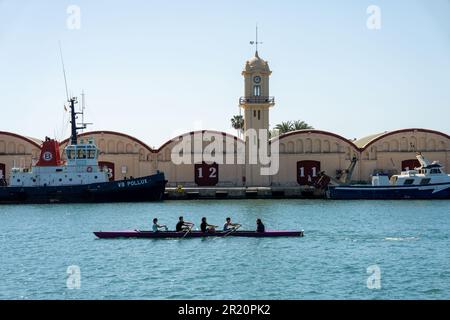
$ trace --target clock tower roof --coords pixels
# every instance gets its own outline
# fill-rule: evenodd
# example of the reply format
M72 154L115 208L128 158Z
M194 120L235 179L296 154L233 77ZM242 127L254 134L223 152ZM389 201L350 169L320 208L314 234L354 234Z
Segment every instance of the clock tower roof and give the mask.
M244 71L247 72L259 71L271 73L268 63L264 60L259 57L258 51L256 51L254 57L251 58L246 62Z

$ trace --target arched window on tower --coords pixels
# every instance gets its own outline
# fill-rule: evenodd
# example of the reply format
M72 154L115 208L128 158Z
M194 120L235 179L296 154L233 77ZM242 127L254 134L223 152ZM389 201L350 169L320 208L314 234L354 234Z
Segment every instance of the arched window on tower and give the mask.
M258 97L261 96L261 86L259 85L254 85L254 89L253 92L254 96Z

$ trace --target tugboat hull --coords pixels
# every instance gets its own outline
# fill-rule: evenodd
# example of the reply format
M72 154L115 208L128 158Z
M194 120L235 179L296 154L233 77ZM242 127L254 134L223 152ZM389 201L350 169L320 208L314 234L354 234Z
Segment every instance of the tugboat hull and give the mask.
M443 183L441 184L436 184L424 186L398 186L394 187L360 186L330 186L327 192L328 199L346 199L351 200L364 199L385 200L408 199L450 199L450 183Z
M66 186L26 187L0 187L0 204L20 204L61 203L120 202L158 201L163 199L166 182L163 172L157 174L140 178L82 185Z

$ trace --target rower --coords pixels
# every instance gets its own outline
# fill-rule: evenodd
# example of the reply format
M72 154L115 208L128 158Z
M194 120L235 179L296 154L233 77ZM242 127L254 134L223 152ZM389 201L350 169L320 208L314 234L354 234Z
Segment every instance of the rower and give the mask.
M202 221L200 227L202 232L206 233L206 232L210 233L214 233L215 232L215 228L218 228L218 226L212 225L207 223L207 221L206 217L203 217L201 221Z
M191 222L184 221L184 220L183 216L180 216L179 219L179 221L176 226L176 231L178 232L182 231L186 231L190 229L195 225Z
M163 230L168 231L168 229L166 225L159 225L158 223L158 219L156 218L153 219L153 224L152 228L153 232L159 232L160 230L161 229L165 229Z
M261 219L258 218L256 221L257 226L257 230L255 230L259 233L264 233L265 231L265 227L261 220Z
M229 217L226 218L226 223L224 225L223 231L229 231L233 229L236 229L242 225L235 223L233 223L231 222L231 218Z

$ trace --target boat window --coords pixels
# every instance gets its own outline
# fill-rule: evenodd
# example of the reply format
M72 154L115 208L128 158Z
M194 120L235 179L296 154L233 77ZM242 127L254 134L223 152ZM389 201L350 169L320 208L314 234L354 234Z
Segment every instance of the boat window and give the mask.
M410 185L414 183L414 179L406 179L404 183L404 185Z
M76 158L76 154L74 149L71 149L70 151L70 155L69 159L75 159Z
M78 159L86 159L86 153L85 149L78 149Z
M441 169L431 169L430 173L433 174L437 174L441 173L440 170Z
M429 184L429 183L431 179L429 178L425 178L423 179L422 179L420 183L421 185L425 185Z
M96 154L96 151L94 150L88 150L88 158L90 159L94 159Z

